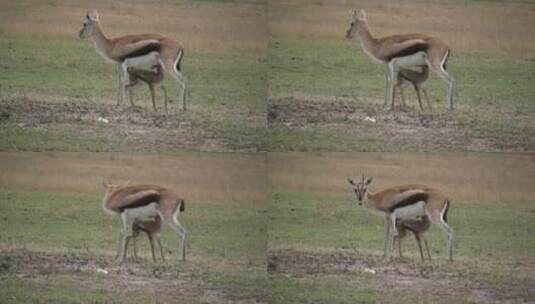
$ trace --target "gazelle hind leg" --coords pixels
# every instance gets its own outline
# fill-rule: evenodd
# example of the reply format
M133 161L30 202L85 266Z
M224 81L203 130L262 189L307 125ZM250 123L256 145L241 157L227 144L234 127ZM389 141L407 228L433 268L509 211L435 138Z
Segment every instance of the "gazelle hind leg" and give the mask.
M164 261L165 261L163 250L163 248L161 242L160 235L158 234L156 234L155 237L157 241L161 256L163 262Z
M402 252L401 241L402 243L402 238L398 236L399 237L395 237L395 241L397 241L398 245L399 257L402 258L403 258Z
M428 108L431 110L433 109L432 104L431 104L428 96L427 91L424 87L420 87L423 93L424 93L424 97L425 97Z
M168 60L165 62L161 62L162 66L166 67L165 68L178 83L179 84L178 97L179 103L181 99L182 101L182 108L185 112L186 109L186 105L187 101L186 102L187 94L187 87L188 89L187 79L183 76L181 72L177 70L176 66L176 62L180 58L178 58L174 61ZM182 90L182 94L180 94L180 90Z
M178 254L180 257L180 252L182 257L180 258L184 261L186 258L186 236L187 234L185 229L181 226L176 217L177 217L178 213L180 212L178 208L177 209L173 214L168 215L164 215L165 219L164 220L173 231L179 236L181 240L180 239L178 250L179 250Z
M394 79L397 79L397 71L396 60L394 57L388 64L388 75L390 82L389 80L388 91L388 97L393 109L394 89L395 85L394 83Z
M390 81L389 77L389 68L387 63L385 66L385 93L383 107L387 107L386 106L388 102L388 94Z
M431 259L431 256L428 245L427 241L425 237L425 235L422 236L423 239L427 254L430 261L431 261L432 257Z
M149 88L151 95L153 107L153 109L156 113L157 111L157 110L155 102L155 93L154 86L151 84L149 84Z
M428 213L426 212L428 216L432 223L436 225L440 230L442 230L446 237L446 251L449 257L450 262L452 260L453 252L453 231L449 225L445 222L444 218L444 214L448 207L450 203L446 203L442 209L443 210L434 210Z
M122 64L117 64L117 75L118 79L117 98L117 106L118 106L122 103L123 99L123 92L124 88L123 81L123 69L121 65Z
M384 251L383 258L385 259L389 259L389 255L390 247L389 249L391 231L390 224L390 218L387 216L385 216L384 221Z
M404 92L403 83L401 83L399 87L400 94L402 103L402 108L405 109L406 107L405 95Z
M168 114L168 104L167 93L165 87L162 85L160 85L160 87L163 93L164 99L164 103L165 113Z
M424 257L422 248L421 241L420 237L418 233L414 233L415 239L416 239L420 254L421 259L422 263L424 261Z
M121 225L122 223L121 232L121 238L120 242L121 246L120 245L121 250L119 256L122 263L126 260L126 241L128 237L127 234L128 215L128 211L127 210L122 213L121 214Z
M154 262L156 262L155 251L154 246L154 242L153 237L149 234L148 233L149 243L150 241L151 250L153 261Z
M455 81L453 77L445 68L445 63L449 55L449 50L444 56L439 64L433 65L431 62L427 61L428 66L431 67L434 72L445 82L447 86L446 101L446 108L452 111L454 107L453 104L453 97Z
M417 97L420 109L422 111L424 110L422 104L420 91L420 87L418 85L414 84L413 84L415 92L416 92Z

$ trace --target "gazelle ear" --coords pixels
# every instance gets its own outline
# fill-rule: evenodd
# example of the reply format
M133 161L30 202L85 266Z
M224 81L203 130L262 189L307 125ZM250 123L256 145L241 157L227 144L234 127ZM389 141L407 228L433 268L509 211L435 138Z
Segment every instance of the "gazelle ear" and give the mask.
M109 183L107 179L103 179L102 181L102 185L106 190L109 186Z
M364 9L360 9L357 16L358 18L359 19L364 21L367 20L367 16L365 11Z
M130 181L130 180L127 181L122 184L122 187L125 187L129 185Z
M366 182L366 185L368 185L372 182L373 178L374 177L369 177Z
M349 183L349 184L354 185L355 185L354 181L352 179L348 178L347 179Z
M89 19L93 21L99 21L99 15L97 11L98 10L94 10L92 11L87 13L88 20Z

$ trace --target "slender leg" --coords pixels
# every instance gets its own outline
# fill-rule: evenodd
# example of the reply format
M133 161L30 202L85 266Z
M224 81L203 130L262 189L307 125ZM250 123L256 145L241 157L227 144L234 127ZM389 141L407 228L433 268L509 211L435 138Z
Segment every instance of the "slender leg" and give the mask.
M163 248L161 242L160 236L158 235L157 234L156 239L158 243L158 247L159 247L162 260L163 261L165 262L164 254L163 252Z
M427 253L429 259L431 262L431 256L428 245L427 241L424 234L423 236L422 234L422 236L424 243Z
M118 238L116 254L115 258L116 260L120 258L121 244L122 235L122 231L123 227L122 220L121 216L119 216L118 221L119 226L118 233Z
M393 236L397 236L399 234L396 226L397 220L397 215L396 211L395 211L390 214L391 228L391 231Z
M149 84L149 87L152 99L153 108L156 113L157 111L155 103L155 97L154 86L151 84Z
M394 109L394 103L396 91L396 88L400 89L398 88L400 87L396 85L395 84L394 89L392 92L392 98L391 109Z
M383 107L385 107L387 105L388 99L388 90L390 82L389 76L390 74L388 64L386 64L385 67L385 94Z
M421 243L421 240L419 235L420 234L415 232L414 234L415 238L416 239L420 254L421 258L421 260L423 263L424 259Z
M424 97L425 97L428 108L431 110L433 109L432 104L430 103L428 95L426 89L423 87L421 87L422 92L424 93Z
M164 97L164 101L165 113L168 114L168 104L167 93L165 88L162 84L160 87L163 93Z
M432 223L434 224L443 231L446 237L446 251L448 254L450 262L451 260L452 262L453 250L453 231L441 216L441 211L431 213L427 213L427 210L426 212L427 214Z
M397 240L398 245L399 257L402 258L403 258L402 254L402 250L401 246L402 238L398 236L394 238L396 239L394 240Z
M454 107L453 102L453 97L455 81L453 77L442 67L438 69L434 70L438 75L447 85L447 90L446 99L447 103L446 105L447 109L452 110L453 110Z
M181 254L181 260L185 261L186 257L186 242L185 244L186 236L186 231L179 225L175 223L169 223L169 225L173 231L178 234L181 239L178 249Z
M126 248L127 229L128 219L128 210L127 210L122 213L121 214L122 227L121 236L121 250L120 254L121 262L124 262L126 259L126 254L125 256Z
M131 236L127 236L126 238L125 245L125 256L127 256L128 245L130 240L131 239L133 238L135 243L135 237ZM136 256L135 249L135 244L134 246L134 257L137 258Z
M117 68L118 84L118 90L117 101L117 105L119 105L122 103L123 93L123 80L122 82L123 74L123 70L121 64L119 64L121 63L117 64Z
M400 83L399 87L402 104L402 107L405 108L406 108L405 96L404 91L403 83Z
M393 248L393 244L394 236L392 233L392 222L389 216L385 216L385 249L384 258L390 262Z
M393 104L394 90L394 79L397 79L398 68L397 65L397 59L395 58L388 63L389 76L390 82L388 88L388 95L391 103Z
M137 235L135 234L132 235L133 239L133 241L134 251L133 249L134 254L134 258L137 259L138 259L137 248L137 241L136 243Z
M418 86L414 83L413 82L413 86L415 91L417 95L419 106L421 111L423 112L424 109L423 108L421 100L420 90Z
M133 99L133 95L132 90L133 92L133 87L129 85L125 86L125 93L128 92L128 96L130 104L133 109L134 106Z
M154 246L154 243L152 235L149 233L146 235L148 236L151 248L152 255L153 261L154 262L156 262Z
M186 105L187 101L186 101L188 90L188 84L187 80L180 71L177 70L175 66L175 62L172 60L168 60L161 65L165 67L165 68L179 84L178 93L179 101L182 100L182 110L186 111ZM180 94L180 90L182 90L182 94Z

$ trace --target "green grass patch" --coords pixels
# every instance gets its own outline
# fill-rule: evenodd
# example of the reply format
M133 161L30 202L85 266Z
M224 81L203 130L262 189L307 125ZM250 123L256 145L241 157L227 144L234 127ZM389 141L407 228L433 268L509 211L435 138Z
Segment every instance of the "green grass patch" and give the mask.
M301 247L322 250L353 249L358 251L362 248L374 248L368 253L383 254L383 219L371 213L363 207L358 208L354 202L345 196L337 196L325 194L297 192L279 192L272 193L269 208L270 217L269 228L269 244L282 248ZM489 208L482 204L471 202L455 202L449 213L449 223L455 232L454 256L459 259L477 259L481 258L514 260L529 258L535 247L535 239L528 237L535 232L535 215L520 207L502 206L493 206ZM440 258L445 258L444 253L445 246L443 233L433 226L427 237L434 252L439 252ZM405 241L405 251L417 258L417 248L414 241Z

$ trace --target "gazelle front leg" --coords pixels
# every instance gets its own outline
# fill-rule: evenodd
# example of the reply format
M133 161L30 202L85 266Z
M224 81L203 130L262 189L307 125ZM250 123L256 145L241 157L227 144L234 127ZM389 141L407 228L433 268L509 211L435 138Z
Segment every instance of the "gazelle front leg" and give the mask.
M126 249L128 234L127 236L128 218L128 210L125 210L125 211L121 213L121 223L122 225L121 230L120 247L120 255L119 253L120 258L120 262L122 263L126 261Z
M124 94L123 74L123 68L121 63L118 63L117 65L118 85L117 105L118 106L122 103Z
M391 221L389 217L390 216L385 216L384 221L384 253L383 258L386 259L388 258L388 254L390 241L390 234L391 230L390 225Z
M394 58L388 63L387 68L388 66L388 71L389 83L387 87L388 99L389 100L391 104L391 108L395 107L394 106L394 92L395 86L394 79L397 79L399 70L396 58Z
M388 100L388 94L390 81L389 77L390 74L388 64L386 64L385 67L385 93L383 106L384 108L387 104Z

